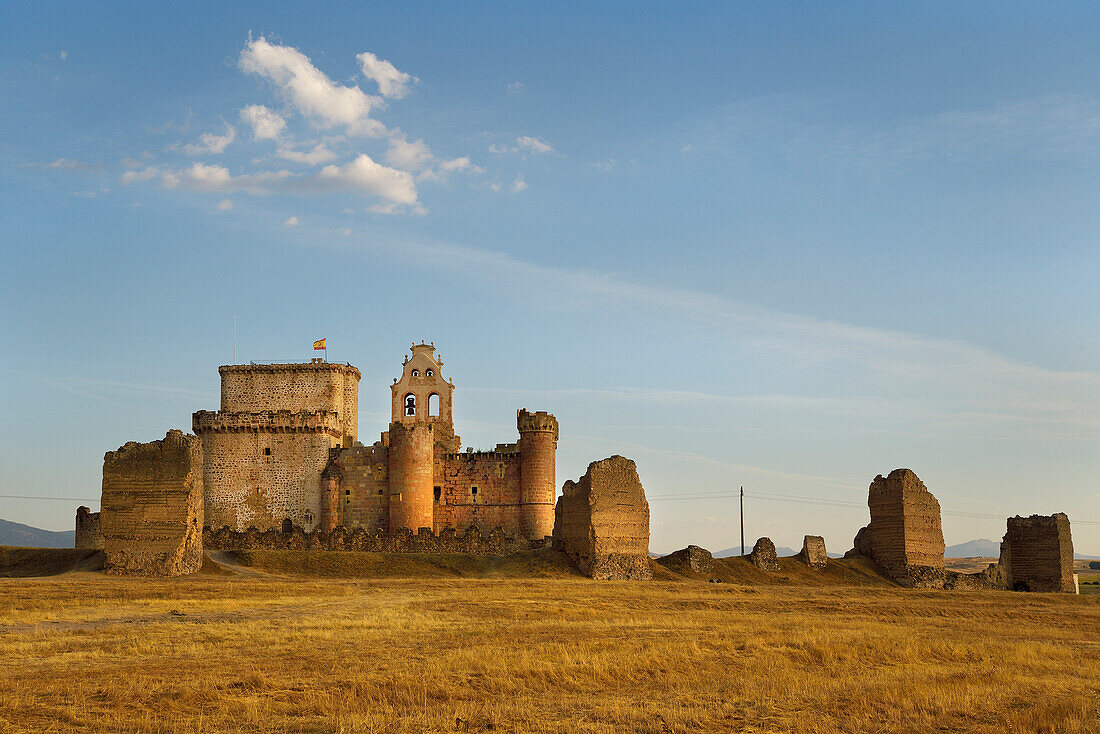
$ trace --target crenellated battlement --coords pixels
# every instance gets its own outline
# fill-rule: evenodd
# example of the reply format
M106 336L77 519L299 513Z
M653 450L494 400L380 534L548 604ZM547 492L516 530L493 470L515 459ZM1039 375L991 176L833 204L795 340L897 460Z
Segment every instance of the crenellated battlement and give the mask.
M199 411L193 414L193 430L198 435L209 433L266 432L277 433L315 433L324 434L337 438L342 437L341 423L338 413L324 410L302 411L278 410L274 411L231 412L217 411Z
M353 376L357 379L361 379L361 374L358 368L346 363L331 363L316 359L308 363L260 363L225 365L219 366L219 375L247 373L252 374L278 374L299 372L312 373L322 371L335 372Z
M517 428L521 434L525 433L540 432L552 433L555 441L558 437L559 426L556 417L546 411L529 412L525 407L517 411Z

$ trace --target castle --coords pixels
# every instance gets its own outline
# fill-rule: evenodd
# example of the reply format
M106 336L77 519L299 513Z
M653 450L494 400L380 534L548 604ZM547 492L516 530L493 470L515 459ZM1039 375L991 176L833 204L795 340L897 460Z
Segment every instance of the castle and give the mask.
M366 447L357 441L359 369L316 359L307 364L261 364L221 366L221 410L195 412L191 424L201 443L206 526L241 531L254 527L262 531L282 527L285 520L306 530L330 531L337 526L389 532L429 528L436 534L447 528L502 528L509 534L534 540L552 535L556 489L555 462L559 426L553 414L517 411L518 443L498 444L493 451L461 451L461 440L453 426L453 382L442 377L442 361L432 343L414 344L391 388L391 423L378 442Z

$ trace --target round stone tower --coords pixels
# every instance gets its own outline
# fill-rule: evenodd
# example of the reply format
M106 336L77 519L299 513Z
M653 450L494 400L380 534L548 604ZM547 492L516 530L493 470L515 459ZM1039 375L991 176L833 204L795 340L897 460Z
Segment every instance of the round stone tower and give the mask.
M558 437L558 422L553 415L541 411L533 413L521 408L517 413L517 425L519 433L520 468L521 530L524 536L530 539L541 539L553 533L556 486L556 445Z
M389 531L395 532L406 526L415 533L422 527L433 528L433 502L434 446L433 425L426 422L395 422L390 424L388 457L389 471Z

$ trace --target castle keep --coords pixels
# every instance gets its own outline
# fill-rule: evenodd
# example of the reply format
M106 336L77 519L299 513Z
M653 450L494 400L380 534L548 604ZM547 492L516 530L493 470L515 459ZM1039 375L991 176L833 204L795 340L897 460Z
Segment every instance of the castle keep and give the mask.
M235 530L280 528L286 520L307 530L331 531L337 526L387 531L478 527L486 531L497 527L527 539L542 539L552 534L556 488L555 463L558 423L552 414L522 410L517 413L518 443L498 444L493 451L463 451L453 424L453 382L442 378L442 361L432 344L414 344L391 388L391 423L378 442L366 447L356 441L360 372L354 367L315 360L309 364L264 364L221 366L221 410L195 412L192 427L202 441L206 524Z

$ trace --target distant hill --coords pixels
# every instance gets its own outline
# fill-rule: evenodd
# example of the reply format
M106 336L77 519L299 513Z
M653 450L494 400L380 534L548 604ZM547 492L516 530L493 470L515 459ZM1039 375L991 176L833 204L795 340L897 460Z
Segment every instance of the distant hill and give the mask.
M10 546L52 548L73 548L75 540L75 531L48 531L23 524L0 519L0 545Z
M950 546L945 549L945 558L999 557L1000 553L1000 546L999 542L987 539L976 539Z
M973 558L977 557L998 558L1000 554L1000 542L986 539L975 539L970 541L947 547L945 551L945 558ZM1094 559L1098 557L1075 552L1074 559Z

